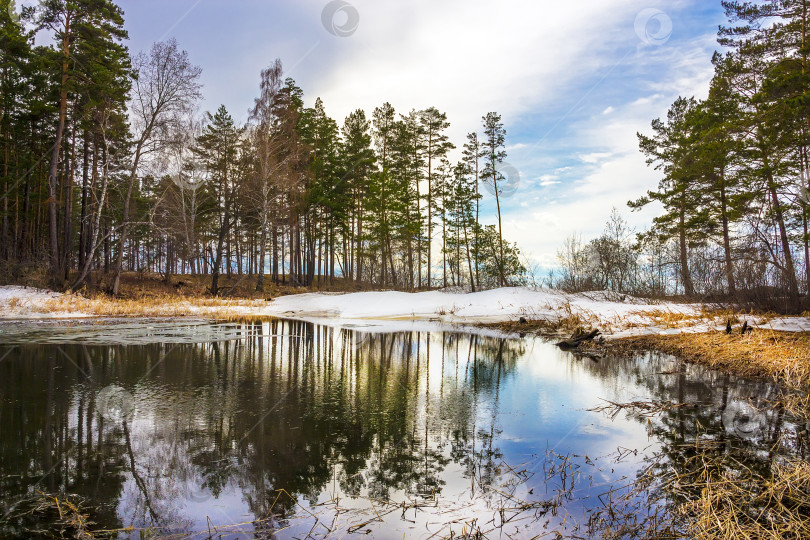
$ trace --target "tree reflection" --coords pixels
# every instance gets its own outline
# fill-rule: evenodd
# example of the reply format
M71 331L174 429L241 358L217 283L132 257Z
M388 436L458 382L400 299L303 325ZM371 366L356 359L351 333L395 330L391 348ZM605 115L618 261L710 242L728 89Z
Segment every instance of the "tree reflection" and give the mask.
M280 489L312 505L330 494L387 500L397 493L415 497L435 496L443 490L443 473L450 462L462 463L472 475L475 461L485 457L481 477L492 477L500 451L496 448L498 387L514 374L517 361L525 352L523 341L451 333L435 334L412 332L364 335L305 322L281 320L245 326L239 339L198 344L118 346L19 346L0 365L0 484L3 514L9 514L14 502L38 490L78 494L89 501L93 519L106 530L130 526L177 532L193 530L198 505L209 506L227 491L236 489L256 521L274 517L280 527L299 510L293 498L280 496ZM134 395L137 410L132 421L112 422L99 414L95 397L100 389L114 383ZM482 418L480 403L494 399L496 405ZM246 520L242 515L214 516L221 522Z
M742 470L750 477L773 478L776 465L783 464L786 457L806 459L805 446L798 434L801 430L779 405L783 390L777 385L761 380L732 376L699 365L685 364L668 355L648 353L642 358L613 358L597 363L582 363L583 368L620 386L637 386L647 390L651 400L687 405L662 410L653 419L631 412L626 413L646 425L651 438L659 443L660 450L649 459L650 467L641 471L639 477L655 478L661 491L653 496L666 504L678 505L699 499L710 478L721 478L725 472L737 477ZM656 510L657 502L643 509L653 514ZM751 508L752 515L765 516L757 508ZM650 495L639 493L644 499Z

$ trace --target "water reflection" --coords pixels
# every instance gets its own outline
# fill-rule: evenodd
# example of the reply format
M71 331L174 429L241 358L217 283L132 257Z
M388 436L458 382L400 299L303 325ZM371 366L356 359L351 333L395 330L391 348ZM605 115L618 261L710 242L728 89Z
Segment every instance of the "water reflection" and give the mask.
M699 437L710 438L728 455L766 468L780 452L804 453L784 412L765 407L778 390L763 384L724 376L658 356L634 359L579 360L539 340L507 339L455 332L371 334L289 320L251 325L218 325L229 338L213 342L101 346L74 343L13 346L0 364L0 513L0 534L19 532L23 518L13 518L16 503L39 490L77 494L85 499L94 521L105 530L135 527L118 535L137 537L142 528L158 534L256 534L283 537L373 532L384 536L426 536L459 532L464 524L521 535L546 527L575 533L599 504L597 496L638 475L648 456L661 452L652 467L685 467ZM612 420L589 410L603 398L617 401L644 397L692 404L667 411L654 421L623 415ZM562 507L521 518L505 524L504 501L557 500L566 491ZM750 398L760 412L753 434L728 426L729 408Z

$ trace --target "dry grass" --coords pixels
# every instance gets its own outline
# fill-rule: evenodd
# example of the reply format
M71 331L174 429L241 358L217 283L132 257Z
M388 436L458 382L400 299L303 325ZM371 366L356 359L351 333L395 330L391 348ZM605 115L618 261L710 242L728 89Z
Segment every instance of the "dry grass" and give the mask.
M266 300L253 300L218 298L212 297L184 298L168 295L154 295L137 298L115 298L100 294L87 298L80 295L65 294L60 297L47 301L44 306L48 312L79 312L93 316L114 317L167 317L202 316L228 320L241 316L244 309L256 309L266 305Z
M763 329L757 329L746 335L733 334L728 335L723 332L670 334L666 335L651 335L623 338L615 342L615 348L629 352L633 350L655 350L674 355L689 362L697 363L741 375L773 378L793 388L810 388L810 333L782 332Z
M89 519L89 515L82 504L82 500L75 496L62 494L54 494L38 491L29 498L16 502L10 511L4 515L0 515L0 536L7 538L15 537L24 538L72 538L78 540L93 540L98 538L91 529L95 523Z
M771 478L764 478L743 467L733 471L719 467L715 457L702 453L693 459L700 464L689 478L671 483L678 491L699 489L700 496L678 506L678 513L685 518L690 538L703 539L722 539L757 538L777 540L810 538L810 464L804 461L793 461L773 466Z
M506 332L521 333L519 334L530 333L550 337L568 336L578 328L592 327L596 328L600 323L599 319L592 314L574 311L569 301L565 302L558 309L554 316L550 317L531 311L524 312L520 320L515 320L492 323L487 323L479 325L488 328L494 328Z
M654 310L652 311L639 311L631 314L646 318L650 323L662 328L680 328L708 321L718 317L723 320L730 318L733 322L737 321L737 315L730 313L725 313L718 315L717 313L704 311L688 313L666 310Z

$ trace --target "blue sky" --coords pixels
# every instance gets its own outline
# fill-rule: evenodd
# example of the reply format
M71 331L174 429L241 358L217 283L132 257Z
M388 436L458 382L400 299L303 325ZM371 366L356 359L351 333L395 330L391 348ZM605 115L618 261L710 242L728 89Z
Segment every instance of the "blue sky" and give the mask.
M334 16L336 26L358 23L348 37L331 34L321 20L327 1L217 0L122 0L132 53L147 49L154 41L174 37L204 71L205 111L224 103L236 118L244 121L258 87L259 70L281 57L286 71L303 88L308 106L320 95L328 113L340 123L351 110L361 107L368 113L387 100L400 112L434 106L447 113L453 142L461 146L467 132L480 129L482 115L489 111L501 112L507 132L508 162L520 172L519 190L503 204L505 237L516 242L542 268L554 267L556 251L566 237L579 232L585 239L597 235L615 205L636 228L647 226L657 209L630 214L625 203L657 185L657 172L647 168L637 146L636 131L649 131L650 120L663 115L678 95L705 97L712 72L710 57L716 48L716 30L725 20L719 0L573 0L568 2L503 0L497 3L474 0L353 0ZM490 196L485 203L487 222L495 223L494 202Z

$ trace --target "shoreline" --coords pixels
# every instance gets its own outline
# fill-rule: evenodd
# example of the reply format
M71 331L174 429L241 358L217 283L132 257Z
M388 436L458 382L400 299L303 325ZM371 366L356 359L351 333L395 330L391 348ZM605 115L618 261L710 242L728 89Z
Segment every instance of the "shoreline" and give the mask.
M624 335L609 335L595 342L586 342L573 353L589 357L601 357L611 355L627 356L640 353L655 352L671 355L687 363L703 365L722 372L740 376L772 380L793 393L810 394L810 332L802 330L781 330L768 327L752 327L746 334L741 334L741 324L733 324L731 335L718 328L683 327L680 331L673 331ZM523 335L529 334L556 340L567 339L577 327L546 321L528 321L493 324L483 326Z
M344 293L311 293L291 294L271 299L238 299L160 295L115 299L105 296L86 297L79 294L62 294L47 290L4 285L0 290L0 323L44 322L97 324L107 319L131 322L152 320L177 321L201 319L225 322L261 322L281 318L352 327L362 331L379 332L426 328L433 325L457 329L487 329L515 335L531 334L551 339L567 338L577 328L598 328L605 340L583 346L585 354L624 354L654 350L735 374L769 378L785 382L794 389L810 389L810 317L781 317L771 314L749 314L712 310L708 306L634 298L607 292L572 294L544 289L508 288L472 293L441 291L410 293L391 291ZM749 334L739 335L743 322L753 329ZM732 321L733 333L727 336L724 330L727 321Z

